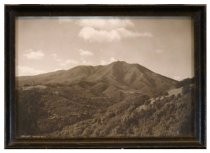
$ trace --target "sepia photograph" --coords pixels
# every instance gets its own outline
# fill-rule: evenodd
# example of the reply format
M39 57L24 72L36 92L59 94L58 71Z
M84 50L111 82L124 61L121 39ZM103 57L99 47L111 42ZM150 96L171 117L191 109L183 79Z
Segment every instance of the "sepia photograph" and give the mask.
M206 142L206 50L205 25L206 5L183 6L177 5L170 6L166 5L6 5L5 10L5 143L5 148L107 148L206 148Z
M174 137L179 136L188 137L194 135L193 97L194 87L194 77L193 56L194 52L193 43L193 27L191 18L187 17L126 17L28 17L19 17L16 21L16 75L17 109L18 113L17 132L20 137L57 137L61 138L76 137L159 137L170 136Z

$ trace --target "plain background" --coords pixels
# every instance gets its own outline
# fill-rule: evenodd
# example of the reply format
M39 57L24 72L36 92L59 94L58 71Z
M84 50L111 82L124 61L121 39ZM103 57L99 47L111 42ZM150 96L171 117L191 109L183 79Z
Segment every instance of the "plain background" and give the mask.
M0 0L0 114L0 148L0 152L34 152L38 151L39 152L46 153L53 152L53 153L62 151L63 152L73 152L71 151L78 153L84 152L89 153L89 152L94 153L101 151L99 152L108 152L112 153L127 152L142 152L140 151L147 152L163 153L166 152L186 152L184 153L206 152L210 151L210 149L202 150L190 149L186 150L180 149L179 150L157 149L138 150L134 149L130 150L126 149L113 149L106 150L88 149L90 150L84 149L70 150L62 149L64 150L57 149L51 150L53 149L43 150L45 149L39 150L28 150L30 149L24 150L21 149L17 150L5 150L4 147L4 4L206 4L210 4L207 0L152 0ZM207 126L208 131L210 129L209 128L210 110L208 103L209 97L208 95L210 94L209 89L207 92ZM209 27L210 12L207 5L207 30ZM209 47L207 44L207 65L209 65L210 63L208 60L210 60L209 54L208 53ZM207 139L207 148L208 148L210 144L209 139ZM208 66L207 73L207 79L209 75L210 74L208 70L210 70ZM207 84L207 88L208 90L210 86L210 84L208 81ZM207 34L207 39L210 34L208 29ZM210 137L209 131L206 138ZM208 38L207 40L208 43Z

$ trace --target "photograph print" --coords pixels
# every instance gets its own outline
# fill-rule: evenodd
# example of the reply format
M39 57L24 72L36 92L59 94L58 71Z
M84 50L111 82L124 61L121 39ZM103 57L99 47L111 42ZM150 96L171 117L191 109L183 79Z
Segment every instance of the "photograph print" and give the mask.
M195 94L194 63L194 35L193 22L191 17L95 17L67 17L17 17L15 23L15 52L16 56L15 63L16 78L15 87L17 111L16 122L16 128L17 136L21 138L114 138L169 137L193 137L195 134L195 117L194 98Z

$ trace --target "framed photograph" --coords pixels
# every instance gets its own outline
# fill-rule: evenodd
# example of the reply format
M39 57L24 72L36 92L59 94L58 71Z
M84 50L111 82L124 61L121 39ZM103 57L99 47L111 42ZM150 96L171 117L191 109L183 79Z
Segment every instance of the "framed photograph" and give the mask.
M206 148L206 5L201 5L5 5L5 132L5 148L202 148Z

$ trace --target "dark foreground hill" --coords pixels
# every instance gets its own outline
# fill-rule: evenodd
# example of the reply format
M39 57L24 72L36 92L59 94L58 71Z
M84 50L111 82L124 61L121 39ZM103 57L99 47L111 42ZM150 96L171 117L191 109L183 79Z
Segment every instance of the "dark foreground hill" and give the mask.
M123 136L190 136L193 132L193 120L192 116L193 110L192 104L193 82L189 81L182 83L155 73L138 64L129 64L125 62L118 61L105 66L79 66L69 70L63 70L34 76L22 77L17 78L17 87L18 129L18 134L23 135L51 137L95 137L99 136L104 137Z

